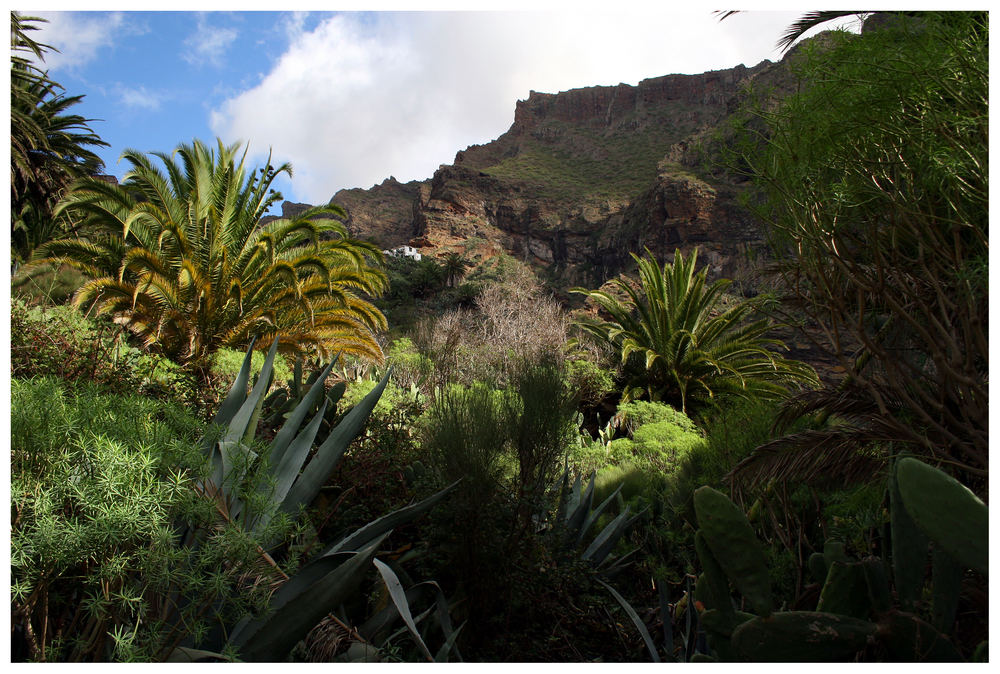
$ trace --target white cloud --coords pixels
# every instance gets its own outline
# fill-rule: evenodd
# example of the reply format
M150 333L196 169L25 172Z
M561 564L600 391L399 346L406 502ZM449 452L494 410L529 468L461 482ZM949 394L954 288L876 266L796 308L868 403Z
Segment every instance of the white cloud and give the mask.
M226 28L210 25L207 20L205 14L199 14L196 31L183 41L184 50L180 53L184 60L193 65L201 65L207 63L217 67L222 65L223 58L228 48L238 38L238 31L230 26Z
M47 19L48 23L38 24L40 29L31 35L33 39L56 48L58 52L46 52L43 66L55 72L61 69L73 69L80 68L95 59L102 48L113 46L115 37L127 29L133 33L142 30L127 24L125 15L120 12L106 13L54 12L25 12L25 14Z
M142 108L150 110L158 110L164 98L162 94L148 91L145 87L141 86L137 88L122 88L119 93L119 98L122 104L130 108Z
M451 163L457 150L496 138L512 124L515 100L527 98L530 90L553 92L594 85L635 84L642 79L673 73L697 73L781 58L773 48L784 27L799 15L794 12L758 12L735 16L721 22L710 11L662 12L450 12L337 14L323 21L312 32L301 32L301 21L292 16L284 28L299 35L258 85L229 99L210 116L212 131L229 142L248 139L258 156L273 147L277 160L293 162L295 198L317 204L328 199L341 187L369 187L392 175L402 181L429 178L440 163Z
M309 13L308 11L294 11L282 16L280 25L289 43L292 43L299 39L303 36L305 23Z

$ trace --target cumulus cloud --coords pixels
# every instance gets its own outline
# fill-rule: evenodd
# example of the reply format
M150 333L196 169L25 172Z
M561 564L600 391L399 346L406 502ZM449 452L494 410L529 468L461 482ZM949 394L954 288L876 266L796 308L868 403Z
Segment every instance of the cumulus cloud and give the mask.
M721 21L710 12L569 12L452 12L336 14L304 33L300 18L292 17L285 25L286 33L298 35L257 86L230 98L211 114L211 129L222 138L248 141L258 157L273 148L276 159L293 161L295 196L315 204L328 199L340 188L368 187L391 175L402 181L429 178L440 163L451 163L457 150L496 138L512 124L515 100L527 98L530 90L553 92L592 85L636 84L640 79L674 73L696 73L781 57L772 47L783 29L797 14L751 13Z
M206 63L217 67L221 65L229 47L237 38L239 34L235 28L229 27L220 27L209 23L205 14L199 14L195 32L183 41L184 50L180 53L184 60L193 65L202 65Z
M58 49L58 52L46 52L44 66L54 72L64 69L69 70L82 67L95 59L102 48L113 46L115 36L126 30L132 32L142 32L142 29L127 21L124 13L95 14L72 12L24 12L24 14L44 18L49 22L39 24L40 29L30 37Z

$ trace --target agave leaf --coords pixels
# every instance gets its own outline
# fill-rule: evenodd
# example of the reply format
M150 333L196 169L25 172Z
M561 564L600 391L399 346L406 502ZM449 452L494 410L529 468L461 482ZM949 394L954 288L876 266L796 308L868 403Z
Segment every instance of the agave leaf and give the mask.
M596 481L596 471L591 474L590 480L585 492L579 499L575 499L575 507L570 510L569 516L567 522L567 527L570 532L579 531L585 519L591 508Z
M346 382L340 381L331 387L327 393L327 397L330 402L331 408L335 407L342 397L346 390Z
M291 391L292 395L296 400L303 396L301 380L302 382L303 357L301 354L297 354L293 366L293 377L291 382Z
M622 483L595 509L587 515L587 517L581 526L577 539L577 545L582 544L583 538L607 507L614 499L621 490L625 483Z
M214 424L226 426L228 424L246 399L253 349L257 337L252 337L238 375L226 397L220 406L213 420Z
M597 567L600 571L602 576L609 579L614 577L630 566L640 551L637 547L617 558L612 555L607 556L604 561L598 564Z
M214 661L218 661L239 662L220 653L178 646L174 648L165 660L167 662L184 663Z
M558 524L565 522L567 516L569 500L569 477L568 456L565 460L565 466L563 475L561 481L557 511L555 521Z
M252 439L255 428L255 424L265 394L270 385L273 374L273 361L278 347L278 338L275 338L266 358L256 383L248 397L243 402L229 424L224 439L228 441L242 440L248 442Z
M367 420L378 401L388 382L391 371L390 367L377 386L357 404L331 432L328 437L317 450L315 455L305 468L282 504L281 509L285 512L294 513L300 505L311 503L332 472L340 458L349 445L361 432Z
M609 584L599 579L594 579L607 589L623 608L641 635L646 646L651 655L654 662L659 662L661 661L651 637L646 626L630 604Z
M294 409L274 438L270 447L270 458L272 467L281 464L284 454L310 409L312 409L323 389L322 385L311 388ZM335 360L322 370L320 381L324 381L335 364Z
M367 544L367 542L402 524L406 523L427 511L443 498L448 493L458 485L458 480L435 494L419 502L402 508L381 517L368 524L324 551L323 556L335 554L342 551L354 549Z
M394 603L390 603L363 623L357 630L360 635L369 642L375 642L381 632L389 628L400 614ZM434 584L433 581L425 581L411 586L405 593L406 601L410 606L421 600L426 593L428 585Z
M234 441L220 440L217 444L219 454L222 458L222 478L215 483L219 488L219 492L215 497L224 499L227 512L230 519L235 520L242 511L243 502L226 485L241 481L246 471L245 470L257 457L256 453L241 441ZM238 464L241 468L237 473L233 470Z
M273 503L280 506L298 475L302 465L306 459L321 425L326 407L325 400L321 408L308 425L291 443L281 462L274 471L275 477L275 483L271 498ZM253 528L258 531L270 521L272 516L270 512L263 513Z
M399 637L405 633L409 633L409 627L405 625L391 634L386 638L384 643L387 644L394 642ZM433 606L423 611L413 618L413 623L416 625L420 625L429 614L433 611Z
M460 626L458 630L454 630L451 621L448 602L443 592L438 584L432 582L436 591L436 616L446 640L435 656L435 661L440 662L447 661L449 654L453 647L458 660L462 661L463 659L455 643L459 632L464 624Z
M600 565L611 551L622 535L628 528L644 511L639 512L633 517L629 518L629 508L627 505L621 513L605 527L584 552L581 558L590 561L596 565Z
M461 663L463 660L455 644L460 632L467 622L467 620L455 630L450 633L444 643L435 656L435 662L448 662L448 658L450 651L454 648L457 657Z
M658 579L655 584L658 594L659 604L664 641L664 646L667 657L676 662L676 659L673 655L673 634L672 625L673 621L671 616L668 592L666 584L663 580Z
M389 592L390 597L411 634L429 661L433 661L434 659L416 627L403 588L396 575L386 564L375 558L373 561L381 576Z
M346 600L354 593L378 548L388 533L372 541L369 546L353 554L345 561L333 556L322 557L310 564L279 588L272 600L273 611L248 623L232 637L231 641L239 650L244 659L250 661L281 661L291 650L330 610Z
M576 510L580 502L581 496L581 477L578 473L574 478L574 482L567 502L566 517L567 521Z

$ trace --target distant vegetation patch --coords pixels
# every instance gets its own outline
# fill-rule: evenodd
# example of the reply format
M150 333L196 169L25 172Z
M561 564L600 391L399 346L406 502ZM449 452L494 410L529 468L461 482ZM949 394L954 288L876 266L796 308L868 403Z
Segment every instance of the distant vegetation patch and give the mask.
M602 130L573 127L561 122L548 122L545 126L546 133L553 141L538 141L521 150L518 155L504 159L495 165L484 169L486 173L502 180L516 181L527 185L541 197L558 200L576 200L584 198L620 198L633 196L648 186L656 175L658 163L678 136L670 127L637 131L619 131L607 135Z

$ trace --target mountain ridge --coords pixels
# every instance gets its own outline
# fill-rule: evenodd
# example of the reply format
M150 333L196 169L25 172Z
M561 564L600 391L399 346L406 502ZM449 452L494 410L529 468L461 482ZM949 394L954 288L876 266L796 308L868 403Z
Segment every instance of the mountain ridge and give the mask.
M391 176L372 188L341 189L331 198L348 212L347 227L352 236L372 240L385 249L408 244L433 257L460 251L476 264L502 250L545 272L554 286L599 285L631 264L629 252L648 248L660 257L699 246L714 275L734 275L749 249L762 245L763 232L739 201L742 184L704 169L699 148L738 108L747 87L752 81L781 82L787 77L786 58L776 64L766 60L750 68L744 65L692 75L674 74L645 79L638 83L578 88L552 94L531 91L527 99L516 101L513 125L493 141L457 150L453 164L442 164L429 179L401 183ZM306 205L286 202L282 212L293 213Z

